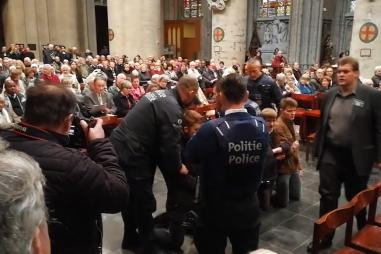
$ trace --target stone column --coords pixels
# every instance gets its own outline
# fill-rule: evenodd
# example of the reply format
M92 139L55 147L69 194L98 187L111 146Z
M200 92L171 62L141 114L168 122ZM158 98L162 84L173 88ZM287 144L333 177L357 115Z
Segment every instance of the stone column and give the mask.
M379 1L358 0L356 4L353 27L351 44L350 55L358 59L360 63L360 72L362 77L367 78L371 78L374 74L374 70L375 66L380 65L381 43L381 16L378 11L381 7L381 2ZM375 25L378 29L378 34L375 38L376 33L374 29L370 26L366 24L370 22ZM363 40L360 39L360 34L361 36ZM373 42L370 40L374 38Z
M212 51L211 46L212 36L212 32L210 28L212 27L212 11L208 8L208 4L204 0L202 3L202 8L203 16L201 20L201 58L206 59L210 59L211 57Z
M212 15L212 58L217 61L224 61L226 65L230 66L233 59L237 59L240 64L244 62L246 48L247 10L247 0L230 0L226 2L226 8L222 11L213 10ZM221 28L224 32L224 37L221 42L216 42L214 36L214 32L217 27Z
M292 12L290 20L290 37L289 62L299 62L303 69L320 61L321 36L322 30L323 6L323 0L293 0Z
M9 1L5 1L3 13L4 32L5 38L5 42L8 46L11 43L26 43L26 31L27 27L25 26L24 5L24 0L15 0L11 1L7 0Z
M126 0L113 0L108 2L108 21L109 29L112 29L114 33L114 38L110 42L110 53L113 55L121 55L125 54L131 58L138 54L143 57L152 56L160 56L162 51L163 45L162 41L163 33L163 25L161 0L128 0L128 4Z
M81 47L81 38L80 34L84 32L80 29L82 20L82 17L78 15L78 11L77 0L47 0L46 3L47 7L47 11L49 26L49 38L51 43L58 44L64 44L67 48L75 46L79 48Z

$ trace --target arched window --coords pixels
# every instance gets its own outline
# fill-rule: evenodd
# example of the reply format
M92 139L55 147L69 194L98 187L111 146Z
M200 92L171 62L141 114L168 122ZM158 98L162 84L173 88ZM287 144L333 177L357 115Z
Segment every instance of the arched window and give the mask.
M184 18L198 18L202 17L202 0L184 0Z
M263 18L267 18L267 17L271 18L275 17L290 16L291 12L291 7L292 3L290 2L293 0L259 0L259 17Z

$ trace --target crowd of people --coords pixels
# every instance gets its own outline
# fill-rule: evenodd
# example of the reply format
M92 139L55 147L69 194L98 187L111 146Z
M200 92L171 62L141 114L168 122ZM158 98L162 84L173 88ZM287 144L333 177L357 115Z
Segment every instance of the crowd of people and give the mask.
M6 228L16 238L0 240L0 253L25 253L21 250L28 248L28 253L49 253L46 243L46 224L48 225L52 253L99 253L101 249L102 231L101 213L122 212L124 227L123 248L142 253L158 253L164 250L180 253L186 230L190 228L199 253L224 253L227 236L231 241L234 253L247 253L258 248L260 218L258 209L267 210L272 206L287 207L290 200L301 200L301 165L299 157L299 138L294 123L298 103L291 95L324 93L331 101L324 104L319 139L319 166L321 173L321 215L337 207L337 188L344 182L349 199L366 187L369 176L369 162L381 162L381 157L357 158L352 152L351 127L351 110L342 110L341 105L356 105L359 110L377 107L381 93L359 83L358 61L349 57L341 58L337 65L314 66L302 71L297 63L289 65L280 51L275 53L272 66L262 65L260 54L241 65L234 58L230 66L212 60L171 59L137 56L130 60L127 56L94 55L88 50L83 54L74 48L49 44L42 50L43 61L34 58L29 49L21 49L16 45L3 47L0 62L0 136L7 141L12 149L26 153L39 163L39 167L31 162L31 158L9 149L1 148L0 153L0 182L7 173L3 168L16 167L9 158L13 153L20 157L34 178L18 184L26 185L23 195L16 200L30 199L29 195L42 195L41 169L46 180L44 192L48 215L38 217L18 252L13 243L24 232ZM156 205L152 188L157 167L163 174L168 190L165 214L152 218ZM76 148L67 136L76 118L80 119L78 128L83 130L85 152ZM369 131L380 127L381 116L371 110L368 114L360 114L356 120L369 123ZM27 208L13 208L12 202L7 201L8 187L0 183L0 202L5 214L14 209L27 212ZM114 115L123 119L115 129L103 131L101 116ZM378 148L378 132L371 131L361 141L361 147ZM379 88L381 84L381 69L378 65L371 80L364 80L364 84ZM212 116L200 114L196 108L209 103L215 104ZM40 199L38 204L30 202L26 204L41 209L44 205ZM350 168L352 177L344 177L343 167ZM331 245L333 235L324 243L327 247ZM364 161L364 167L356 164L355 159ZM336 177L326 170L333 167ZM363 213L358 226L363 226Z

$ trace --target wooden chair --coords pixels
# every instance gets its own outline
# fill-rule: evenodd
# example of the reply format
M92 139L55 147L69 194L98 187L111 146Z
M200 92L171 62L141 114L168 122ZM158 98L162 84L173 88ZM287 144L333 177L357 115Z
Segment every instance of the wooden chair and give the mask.
M211 103L213 104L210 104L198 106L192 109L194 110L201 114L203 116L204 116L206 120L210 119L214 119L215 117L215 115L216 103Z
M110 127L114 126L116 127L118 123L118 117L115 115L105 115L107 116L103 116L99 117L103 120L103 126L110 126Z
M336 209L324 215L318 220L314 223L313 242L313 248L312 253L315 254L319 253L320 245L321 241L329 234L333 232L336 228L346 223L347 223L346 231L351 230L353 222L353 218L354 206L353 204L347 204L346 206ZM344 247L339 250L333 253L340 254L345 254L354 253L352 254L363 253L361 252L349 247ZM351 239L347 239L347 233L345 241L349 241Z
M298 94L291 94L291 97L297 101L298 102L298 106L307 109L318 109L319 107L318 103L318 99L316 95Z
M367 253L381 253L381 227L374 225L370 224L373 218L368 218L368 223L358 232L352 237L352 225L350 225L350 229L346 231L346 239L348 238L351 240L346 243L347 246ZM376 186L367 189L361 192L354 197L350 202L353 206L353 211L354 215L358 214L361 211L366 208L370 205L375 203L378 197L380 186ZM349 223L347 226L349 227Z
M377 215L376 214L377 209L378 199L381 195L381 181L374 186L374 188L378 188L378 190L376 193L376 197L374 202L370 205L368 218L369 224L372 224L381 227L381 214Z
M212 88L206 88L205 87L204 92L205 95L208 100L212 100L214 96L214 89Z

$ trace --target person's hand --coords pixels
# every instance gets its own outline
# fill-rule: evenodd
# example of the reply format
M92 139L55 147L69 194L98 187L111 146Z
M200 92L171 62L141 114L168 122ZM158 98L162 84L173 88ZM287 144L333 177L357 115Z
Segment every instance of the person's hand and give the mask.
M108 107L105 107L104 112L107 114L111 113L111 109L107 108Z
M297 141L293 142L293 143L291 147L292 150L298 150L300 145L298 141Z
M96 118L96 123L94 127L89 127L87 123L83 120L80 121L80 124L82 128L84 133L85 133L85 137L87 141L91 141L95 139L104 138L105 136L105 134L102 126L103 122L104 121L100 118Z
M279 147L272 149L273 154L281 153L283 151L282 147Z
M189 171L185 165L183 163L180 169L179 173L183 175L187 175L189 172Z

